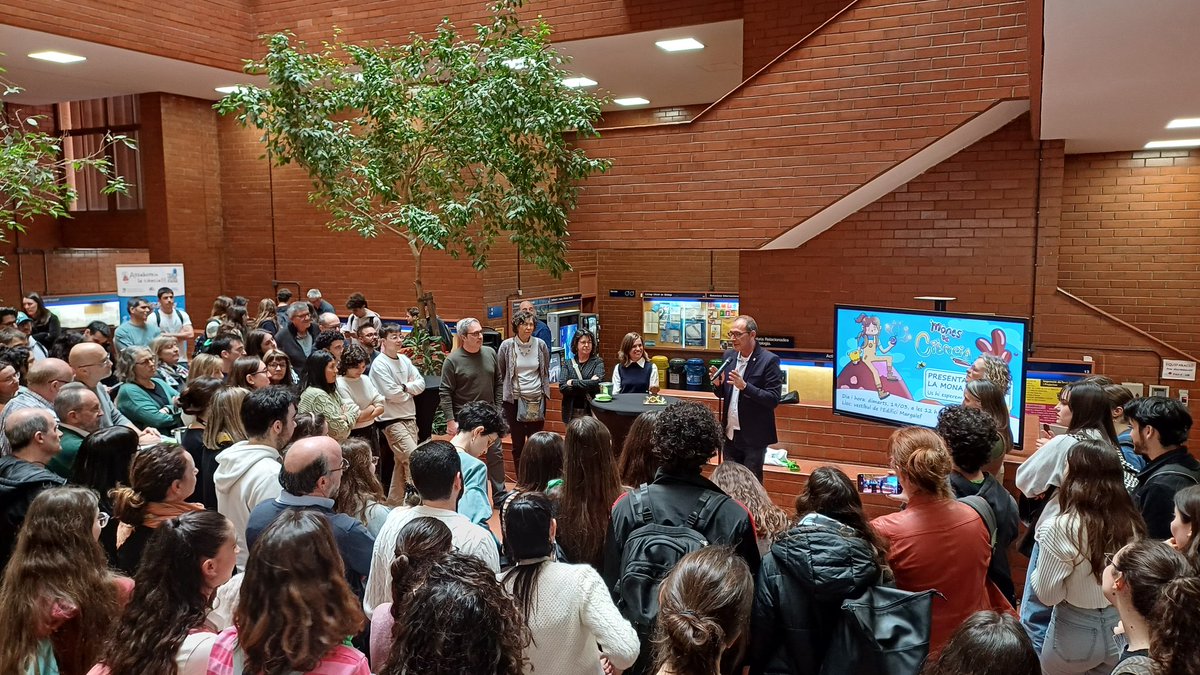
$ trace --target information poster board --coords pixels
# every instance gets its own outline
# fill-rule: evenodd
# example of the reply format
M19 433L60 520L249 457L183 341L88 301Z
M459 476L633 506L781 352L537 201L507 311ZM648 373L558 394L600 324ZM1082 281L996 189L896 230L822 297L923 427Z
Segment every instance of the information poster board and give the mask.
M186 309L184 266L181 263L159 264L115 265L117 286L117 295L120 300L120 322L128 321L128 300L139 297L144 299L157 309L157 292L159 288L168 287L174 291L177 308Z
M658 349L669 349L721 350L729 348L730 344L726 337L739 313L739 303L737 294L646 292L642 294L642 335L646 346Z

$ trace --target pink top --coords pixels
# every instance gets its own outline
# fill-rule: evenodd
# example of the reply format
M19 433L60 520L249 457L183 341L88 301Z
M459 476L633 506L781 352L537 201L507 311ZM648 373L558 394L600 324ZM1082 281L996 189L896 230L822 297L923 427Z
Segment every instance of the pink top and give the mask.
M370 652L370 660L376 672L381 672L390 653L393 642L392 633L394 625L394 619L391 613L393 603L389 602L378 605L374 610L371 617Z
M305 675L371 675L366 656L357 650L343 645L338 645L331 650L313 670L308 671ZM222 632L213 646L210 657L207 675L239 675L243 655L237 645L237 627L231 627ZM234 668L237 661L238 667Z

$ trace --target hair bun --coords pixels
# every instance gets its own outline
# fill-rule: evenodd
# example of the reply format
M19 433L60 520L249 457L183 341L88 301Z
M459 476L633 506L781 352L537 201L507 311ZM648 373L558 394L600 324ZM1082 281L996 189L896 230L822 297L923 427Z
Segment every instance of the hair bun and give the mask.
M711 649L722 644L724 637L724 632L720 626L710 618L700 616L690 610L683 610L676 612L666 612L663 623L668 639L684 648L702 650Z

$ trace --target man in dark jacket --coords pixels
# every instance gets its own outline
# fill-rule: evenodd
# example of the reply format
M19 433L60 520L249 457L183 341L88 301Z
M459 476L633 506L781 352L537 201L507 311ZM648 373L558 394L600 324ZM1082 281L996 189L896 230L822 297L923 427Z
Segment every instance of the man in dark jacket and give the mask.
M258 504L251 513L247 524L246 541L251 547L258 537L280 514L289 509L301 509L314 511L320 514L329 522L344 563L346 578L355 594L362 597L370 567L374 538L363 524L354 517L333 511L334 498L340 486L342 474L349 464L343 458L340 445L327 435L300 439L287 450L280 473L280 482L283 488L279 497Z
M1125 415L1131 426L1131 437L1136 452L1146 457L1148 462L1138 476L1139 485L1134 494L1134 499L1140 510L1146 523L1148 537L1161 540L1171 537L1170 524L1174 516L1174 496L1179 490L1200 483L1200 462L1190 455L1185 445L1192 423L1192 418L1187 408L1179 401L1165 397L1136 398L1125 406Z
M652 446L662 465L655 478L638 496L642 503L642 513L636 513L630 492L623 494L613 506L606 542L601 573L608 587L615 592L622 575L622 559L626 543L635 531L651 523L662 526L690 528L699 534L707 544L731 546L747 563L752 573L757 574L761 562L753 520L745 507L725 495L718 486L703 476L700 470L716 453L722 441L720 426L710 410L698 402L675 403L660 413L652 433ZM651 649L646 635L639 635L643 640L642 653L634 667L626 672L635 674L649 672ZM688 522L693 513L704 513L702 527L694 527ZM630 620L651 618L625 616Z
M19 531L29 507L39 493L47 489L64 485L67 481L46 468L46 464L59 453L61 433L52 412L39 408L18 409L5 420L4 432L12 448L12 455L0 458L0 570L5 566L12 552Z
M749 654L752 673L767 675L819 675L825 654L839 624L843 601L861 596L864 591L880 583L882 573L880 557L870 542L860 536L849 526L819 513L808 513L796 527L780 536L762 562L756 586Z
M719 369L711 369L716 394L722 399L726 423L725 427L724 460L742 464L752 471L761 483L766 448L777 440L774 410L778 405L781 397L782 376L779 358L759 345L756 339L757 324L752 317L743 314L733 321L728 336L734 347L724 353L724 365Z
M298 372L302 369L309 354L313 351L315 340L320 331L314 323L311 308L307 302L295 302L288 306L287 313L288 320L274 336L278 347L288 355L292 366Z
M982 470L989 459L991 451L1000 437L992 417L983 411L958 405L944 407L939 413L936 430L946 442L951 453L954 469L950 476L951 487L956 498L978 495L988 502L996 519L996 539L987 576L997 587L1013 606L1017 606L1015 588L1007 555L1009 546L1016 538L1019 530L1019 514L1017 505L1011 494L990 474Z

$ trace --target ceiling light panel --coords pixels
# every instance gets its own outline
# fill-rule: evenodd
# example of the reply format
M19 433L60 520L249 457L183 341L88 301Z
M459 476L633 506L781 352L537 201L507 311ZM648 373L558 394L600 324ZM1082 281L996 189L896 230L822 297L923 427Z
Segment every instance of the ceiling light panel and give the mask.
M75 63L85 61L86 57L55 51L42 51L38 52L30 53L27 56L34 59L63 64Z
M568 87L575 88L591 87L597 85L597 82L586 77L579 76L581 77L576 77L566 78L562 80L563 85Z
M640 97L627 97L625 98L618 98L613 101L618 105L625 106L636 106L649 104L650 100Z
M655 43L659 48L669 52L687 51L703 49L706 46L697 40L689 37L687 38L658 41Z
M1193 128L1200 127L1200 118L1180 118L1170 121L1166 127L1168 129Z
M1195 139L1185 139L1169 140L1153 141L1148 143L1143 147L1146 149L1160 149L1181 148L1200 147L1200 138Z

